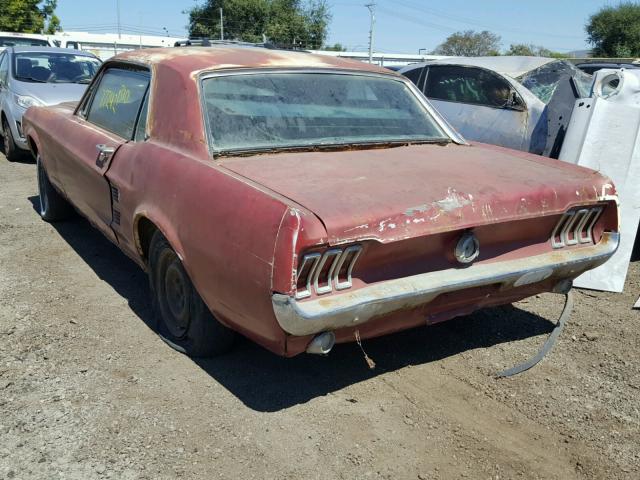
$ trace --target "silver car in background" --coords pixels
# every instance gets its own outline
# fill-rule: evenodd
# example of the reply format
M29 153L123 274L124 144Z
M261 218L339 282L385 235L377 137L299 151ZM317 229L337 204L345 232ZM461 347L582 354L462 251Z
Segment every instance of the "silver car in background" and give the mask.
M576 99L589 97L593 78L566 61L540 57L501 56L486 57L451 57L407 66L399 71L412 80L450 124L468 140L497 145L557 158L559 154Z
M101 61L91 53L67 49L47 47L9 47L0 52L0 123L2 130L5 156L11 161L16 160L29 148L22 131L22 116L30 106L54 105L62 102L79 101L89 83L99 68Z

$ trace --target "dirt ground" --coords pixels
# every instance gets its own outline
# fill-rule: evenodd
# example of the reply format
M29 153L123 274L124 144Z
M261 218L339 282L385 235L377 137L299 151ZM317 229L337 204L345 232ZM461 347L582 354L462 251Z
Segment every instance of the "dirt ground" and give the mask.
M534 355L551 329L562 307L562 297L549 294L430 327L365 342L363 347L378 366L369 370L357 345L340 345L327 357L304 355L291 359L280 358L245 340L226 357L196 362L167 347L151 330L147 283L144 273L81 218L52 226L40 220L34 209L36 194L35 165L29 162L8 163L0 154L0 479L167 479L171 478L286 479L511 479L633 479L640 478L640 311L631 309L640 291L640 261L632 264L624 295L577 290L575 311L553 352L539 365L516 378L497 380L491 374Z

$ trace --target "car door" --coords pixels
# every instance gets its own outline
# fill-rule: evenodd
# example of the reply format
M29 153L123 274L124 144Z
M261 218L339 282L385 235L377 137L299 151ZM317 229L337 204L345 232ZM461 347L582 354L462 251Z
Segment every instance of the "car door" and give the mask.
M421 80L423 91L438 111L467 139L522 150L528 148L528 113L522 98L507 80L494 72L485 69L467 66L436 65L429 66Z
M72 120L61 127L60 132L64 139L60 143L63 151L58 153L56 173L65 192L75 206L93 224L112 240L116 240L115 234L111 227L113 217L111 188L105 175L121 146L132 139L139 111L149 84L150 75L148 70L133 66L129 67L116 66L105 68L92 86Z

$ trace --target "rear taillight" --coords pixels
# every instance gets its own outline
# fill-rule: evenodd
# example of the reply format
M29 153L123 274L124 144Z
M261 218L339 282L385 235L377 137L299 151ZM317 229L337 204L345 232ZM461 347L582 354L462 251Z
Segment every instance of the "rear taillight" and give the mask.
M303 256L298 268L296 280L296 299L302 299L311 296L312 291L319 295L329 293L334 290L343 290L352 287L352 272L355 264L362 250L362 245L353 245L344 249L334 248L321 253L310 253Z
M592 207L590 208L583 208L571 210L564 213L552 232L551 241L553 248L559 248L579 244L594 243L593 230L594 226L603 211L603 207Z

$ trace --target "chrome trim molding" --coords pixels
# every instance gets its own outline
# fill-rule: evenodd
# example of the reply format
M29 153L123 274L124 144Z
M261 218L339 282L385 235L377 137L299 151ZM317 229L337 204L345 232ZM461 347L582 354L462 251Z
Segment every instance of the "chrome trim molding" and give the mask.
M316 294L320 295L332 292L334 288L337 290L349 289L352 285L352 274L354 266L362 250L362 246L358 244L350 246L343 250L338 248L329 249L322 254L315 252L304 255L297 272L296 283L298 284L300 280L299 275L303 274L308 263L312 261L313 263L307 274L305 289L296 291L295 298L302 299L310 297L312 292L312 287ZM347 270L347 277L345 281L340 281L340 272L345 262L351 256ZM324 277L320 278L324 267L327 262L331 262L329 269Z
M316 268L321 257L320 253L313 253L311 254L305 255L303 259L297 272L297 276L299 276L301 272L304 272L304 268L309 262L313 262L311 266L307 275L306 286L305 290L296 290L296 299L302 299L311 296L311 280L314 274Z
M362 251L362 247L359 245L353 245L346 248L340 258L335 270L333 279L335 284L336 290L342 290L350 288L352 285L352 274L353 268L358 258ZM352 252L355 252L348 266L346 281L341 282L339 277L340 271L344 263Z
M554 249L579 244L593 243L593 228L603 210L603 207L594 207L592 208L584 208L577 210L572 210L564 213L556 225L551 235L551 244Z
M323 253L321 261L320 262L315 269L313 276L313 284L316 294L320 295L331 292L333 289L332 285L335 268L339 259L342 254L342 250L338 249L330 249ZM327 261L331 261L331 265L326 275L326 284L324 284L325 278L319 278ZM319 284L323 281L323 285Z
M536 256L500 262L472 265L468 267L428 273L377 283L359 289L301 302L288 295L273 294L272 302L276 318L282 329L290 334L302 336L361 324L373 318L427 304L442 294L486 285L501 284L502 291L550 278L570 279L605 262L617 250L619 243L619 232L605 232L598 244L563 250L556 250Z

